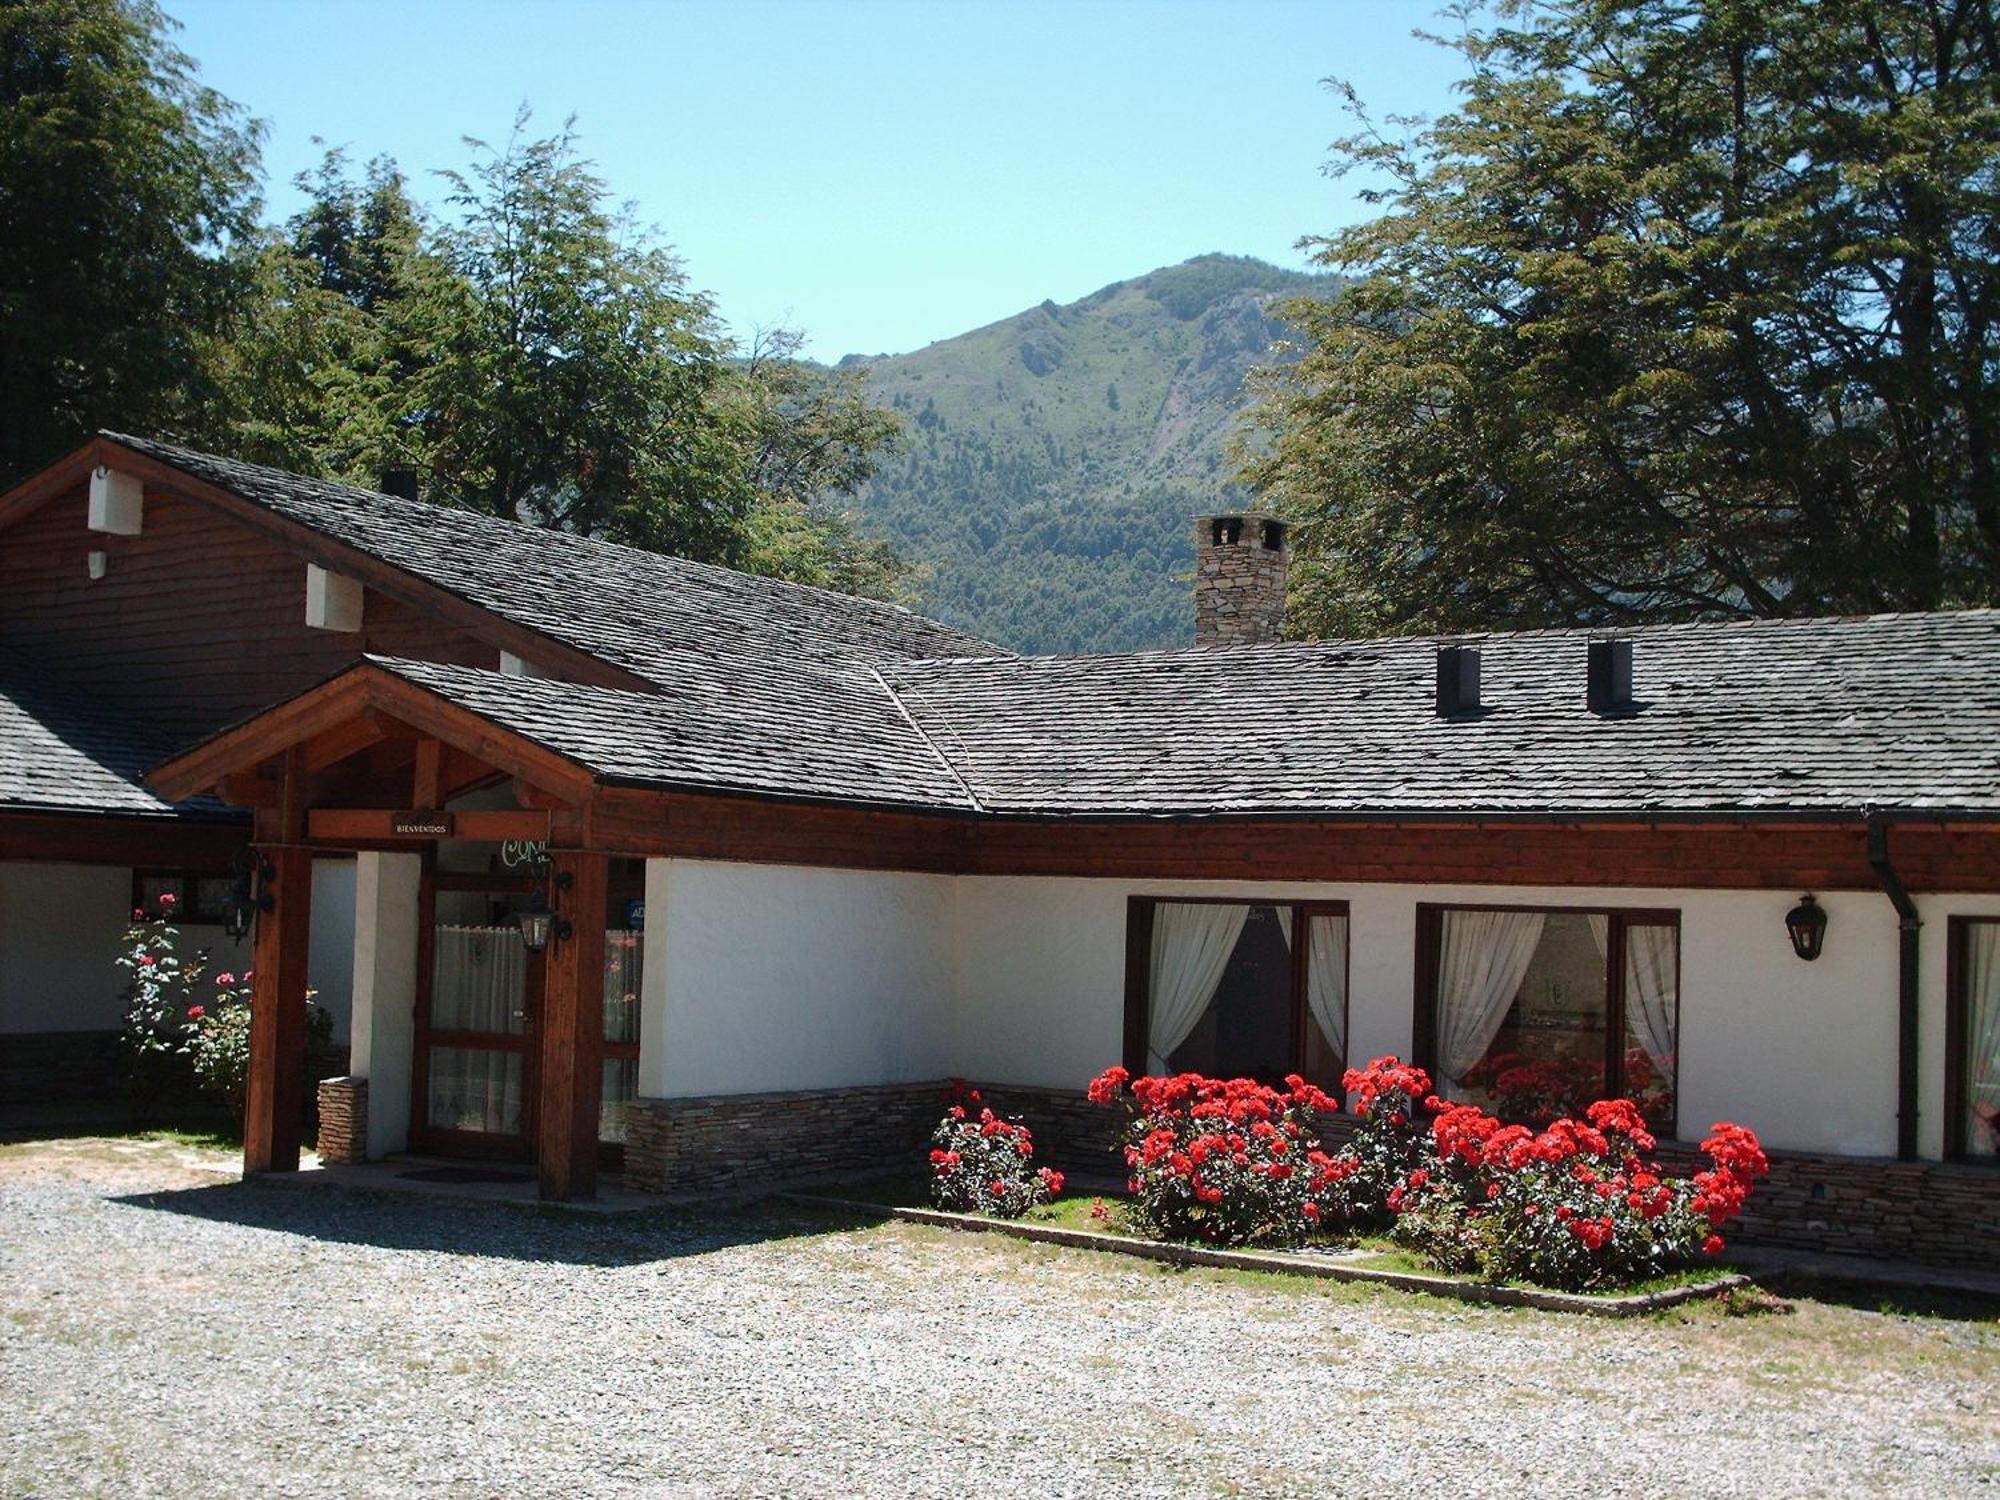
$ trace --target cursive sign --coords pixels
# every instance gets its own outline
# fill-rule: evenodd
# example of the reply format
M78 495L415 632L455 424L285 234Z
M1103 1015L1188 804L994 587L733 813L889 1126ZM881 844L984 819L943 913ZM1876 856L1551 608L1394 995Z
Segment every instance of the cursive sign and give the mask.
M545 841L527 840L508 840L501 844L501 858L503 865L509 868L517 868L523 866L537 866L546 862L548 855L548 846Z

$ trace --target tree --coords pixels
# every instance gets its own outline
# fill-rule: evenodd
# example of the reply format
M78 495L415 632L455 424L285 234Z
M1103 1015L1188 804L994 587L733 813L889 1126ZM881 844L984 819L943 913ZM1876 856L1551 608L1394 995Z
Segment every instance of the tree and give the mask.
M14 480L106 425L160 434L184 431L203 380L201 338L223 321L242 286L237 266L222 253L254 225L260 129L220 94L195 82L190 60L168 43L169 23L151 0L12 0L0 10L0 485Z
M439 229L439 249L455 276L432 284L415 336L433 359L410 393L426 461L442 491L491 512L706 560L735 562L755 492L710 398L725 369L727 345L708 298L688 289L680 264L630 217L607 208L608 189L578 154L571 124L550 138L530 139L525 108L503 150L468 141L479 158L468 171L445 173L458 218Z
M340 149L332 149L317 168L294 179L308 203L285 223L240 243L234 252L248 290L204 352L210 408L202 422L238 458L373 487L386 469L422 466L418 387L434 360L429 347L438 302L460 306L466 299L428 237L427 222L393 161L379 157L356 179Z
M1373 221L1310 243L1321 263L1358 276L1331 301L1294 303L1304 358L1267 375L1269 447L1247 474L1299 519L1294 624L1307 631L1407 630L2000 604L2000 343L2000 49L1988 0L1504 0L1452 43L1470 66L1460 107L1400 140L1362 119L1329 168L1381 173Z

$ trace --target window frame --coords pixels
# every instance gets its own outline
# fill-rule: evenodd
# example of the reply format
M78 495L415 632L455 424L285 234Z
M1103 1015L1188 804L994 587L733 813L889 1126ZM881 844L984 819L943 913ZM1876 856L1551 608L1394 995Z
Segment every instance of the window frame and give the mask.
M228 918L227 902L234 889L235 878L230 871L181 867L135 867L131 873L131 906L134 911L145 911L148 918L162 914L155 899L149 902L144 891L148 882L165 883L175 899L169 920L180 926L224 926ZM216 899L203 906L199 899L203 883L226 884L230 889L217 894Z
M1627 1037L1625 978L1626 929L1630 926L1671 926L1675 929L1674 1058L1671 1082L1673 1117L1647 1123L1662 1139L1677 1139L1681 1096L1683 940L1682 914L1678 909L1632 906L1475 902L1420 902L1416 904L1415 965L1413 991L1412 1061L1437 1079L1437 1019L1439 964L1443 914L1450 912L1505 912L1576 916L1602 915L1608 919L1605 960L1606 970L1605 1064L1606 1098L1626 1096L1623 1044Z
M1348 900L1336 899L1156 894L1134 894L1127 897L1124 991L1123 1064L1134 1077L1146 1074L1150 1025L1150 971L1154 911L1158 904L1215 905L1284 908L1292 910L1294 938L1291 944L1293 1025L1292 1048L1294 1072L1302 1069L1310 1014L1307 999L1308 923L1315 916L1339 916L1348 924L1343 956L1342 1024L1344 1033L1342 1067L1352 1067L1351 1055L1353 930Z
M1945 1036L1943 1123L1943 1159L1990 1171L2000 1167L2000 1155L1983 1156L1970 1153L1970 1077L1968 1052L1970 1040L1970 998L1967 992L1969 940L1973 927L1984 924L2000 925L2000 916L1950 915L1947 920Z

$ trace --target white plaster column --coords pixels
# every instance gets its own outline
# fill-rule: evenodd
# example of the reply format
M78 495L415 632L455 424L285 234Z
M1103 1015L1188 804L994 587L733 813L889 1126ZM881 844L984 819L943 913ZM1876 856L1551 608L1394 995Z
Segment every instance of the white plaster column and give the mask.
M648 858L645 869L645 922L643 936L640 1005L640 1049L636 1082L637 1095L642 1098L665 1098L667 1090L667 1006L668 954L667 947L671 861L664 858Z
M362 852L356 858L354 910L355 920L350 1074L369 1081L367 1156L372 1160L407 1147L410 1121L420 904L421 858L417 854Z

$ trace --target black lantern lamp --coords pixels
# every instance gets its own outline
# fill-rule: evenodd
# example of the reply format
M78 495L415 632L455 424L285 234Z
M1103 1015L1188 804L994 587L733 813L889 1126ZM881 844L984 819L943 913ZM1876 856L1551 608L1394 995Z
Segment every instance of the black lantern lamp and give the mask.
M274 874L273 867L266 861L248 851L236 861L235 882L224 910L224 931L233 942L241 942L251 931L258 913L274 910L274 899L262 887Z
M534 889L529 906L516 917L525 948L531 953L540 953L546 950L552 938L558 941L567 940L572 934L572 923L552 912L547 893L549 883L558 889L568 889L573 883L573 874L566 870L557 873Z
M1801 960L1814 961L1822 952L1825 932L1828 924L1827 914L1818 904L1814 896L1808 894L1801 897L1798 904L1786 915L1786 926L1794 951Z

